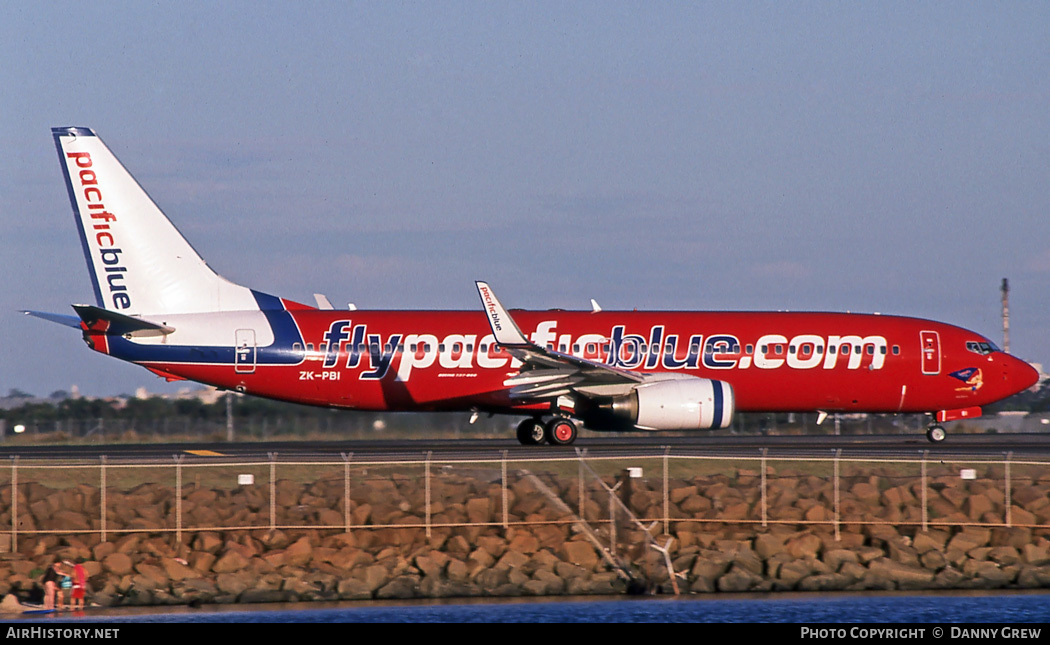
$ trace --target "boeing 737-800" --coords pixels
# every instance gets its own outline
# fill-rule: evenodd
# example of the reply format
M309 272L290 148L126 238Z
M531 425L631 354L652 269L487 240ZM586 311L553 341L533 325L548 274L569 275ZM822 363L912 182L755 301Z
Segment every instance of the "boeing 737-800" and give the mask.
M25 312L79 329L90 349L142 366L167 379L186 379L253 395L326 407L380 411L470 411L524 416L516 435L523 444L571 444L581 427L597 430L702 430L728 427L735 412L912 413L933 414L927 437L936 442L944 438L943 421L980 416L982 407L1033 386L1038 374L1029 364L1003 352L982 335L952 325L908 317L833 313L691 312L533 311L508 311L485 282L476 282L482 308L476 311L335 311L322 296L316 308L237 285L214 273L94 132L80 126L52 129L96 297L93 305L73 305L76 315Z

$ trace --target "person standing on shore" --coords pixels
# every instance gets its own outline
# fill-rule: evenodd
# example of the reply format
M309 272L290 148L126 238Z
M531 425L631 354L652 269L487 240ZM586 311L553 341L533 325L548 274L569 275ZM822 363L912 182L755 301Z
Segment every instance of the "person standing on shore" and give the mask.
M60 609L65 610L69 609L70 605L73 582L70 570L61 568L55 565L59 573L59 581L60 605Z
M86 590L86 571L83 565L83 558L78 558L75 565L66 561L67 566L72 566L72 581L71 604L71 609L76 610L83 610Z
M48 565L43 578L44 590L44 609L54 610L56 597L58 589L59 575L56 568L56 565L53 563Z

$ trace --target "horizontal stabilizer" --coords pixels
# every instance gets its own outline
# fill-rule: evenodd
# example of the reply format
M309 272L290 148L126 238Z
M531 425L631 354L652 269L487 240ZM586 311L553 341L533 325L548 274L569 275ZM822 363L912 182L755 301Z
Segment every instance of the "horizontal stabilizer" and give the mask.
M138 337L167 335L175 331L174 328L135 317L129 316L90 305L72 305L89 329L95 328L98 322L105 322L109 324L103 329L108 333Z
M23 314L40 318L79 330L81 320L79 317L66 314L60 314L27 310L22 310Z

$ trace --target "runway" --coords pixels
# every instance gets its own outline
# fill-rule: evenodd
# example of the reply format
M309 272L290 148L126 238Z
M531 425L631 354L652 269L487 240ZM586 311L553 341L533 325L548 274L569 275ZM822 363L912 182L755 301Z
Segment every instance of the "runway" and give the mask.
M667 454L679 456L775 457L859 457L870 458L1003 459L1050 458L1050 434L1017 433L1005 434L957 434L938 444L929 443L922 432L890 435L707 436L699 435L583 436L572 446L523 446L511 437L488 439L309 441L223 443L219 442L9 446L0 446L0 459L47 460L169 461L176 459L191 462L214 460L298 460L367 459L373 461L439 460L572 459L582 454L592 457L658 457Z

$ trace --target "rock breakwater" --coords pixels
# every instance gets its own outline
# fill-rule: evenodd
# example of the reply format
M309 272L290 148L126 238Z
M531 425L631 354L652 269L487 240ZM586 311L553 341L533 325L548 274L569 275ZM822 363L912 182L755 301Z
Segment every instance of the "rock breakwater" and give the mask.
M949 475L912 481L875 469L857 469L837 480L785 470L762 479L755 470L735 469L729 474L628 481L605 477L602 482L516 471L507 479L491 472L445 472L428 480L397 474L361 478L350 484L337 477L225 488L195 485L182 489L150 483L123 490L106 488L104 500L99 487L82 484L58 489L31 482L0 489L0 528L13 527L0 535L0 593L30 599L48 562L81 559L89 575L90 602L117 605L613 594L634 592L693 593L798 590L881 590L1034 588L1050 586L1050 479L1034 475L1004 479L993 467L972 481Z

